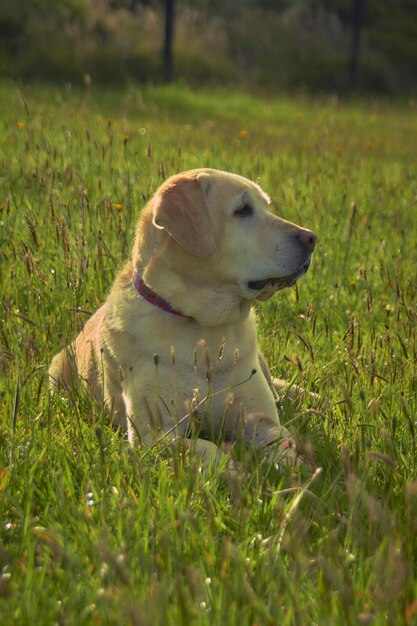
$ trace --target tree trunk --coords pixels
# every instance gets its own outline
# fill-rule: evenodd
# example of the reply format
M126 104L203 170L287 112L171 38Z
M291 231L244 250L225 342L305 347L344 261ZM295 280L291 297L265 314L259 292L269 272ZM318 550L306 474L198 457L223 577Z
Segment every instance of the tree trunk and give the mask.
M165 28L164 51L163 55L164 65L164 80L168 83L173 80L173 53L172 49L173 45L174 23L174 10L175 0L165 0Z
M361 42L362 33L364 18L364 14L365 0L353 0L353 27L351 44L350 65L350 81L352 89L356 88L358 84L359 72L359 65Z

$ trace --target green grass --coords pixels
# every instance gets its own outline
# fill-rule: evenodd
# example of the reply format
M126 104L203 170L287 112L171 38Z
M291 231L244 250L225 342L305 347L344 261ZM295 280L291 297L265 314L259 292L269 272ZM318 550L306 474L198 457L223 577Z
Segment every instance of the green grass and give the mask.
M0 522L0 624L207 625L413 624L417 617L417 458L415 445L417 373L417 226L417 118L414 106L364 102L345 104L330 100L259 100L226 92L195 94L182 88L83 92L31 86L19 90L11 84L0 84ZM315 230L320 238L311 270L296 286L258 307L260 342L274 375L292 377L327 401L285 406L285 416L321 474L306 488L313 469L282 477L265 475L254 468L251 479L230 489L217 474L203 476L194 467L152 452L143 461L139 450L130 448L83 396L73 405L65 397L49 398L45 377L48 361L63 343L74 337L90 313L103 301L117 271L129 254L135 221L143 204L167 175L198 165L230 170L260 181L282 216Z

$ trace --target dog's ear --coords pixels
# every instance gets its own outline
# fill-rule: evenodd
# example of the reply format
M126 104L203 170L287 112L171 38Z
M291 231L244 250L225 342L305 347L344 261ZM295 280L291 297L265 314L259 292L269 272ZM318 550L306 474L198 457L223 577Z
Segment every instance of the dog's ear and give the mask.
M153 223L156 227L165 229L181 246L196 256L205 257L212 256L216 250L216 244L207 199L207 195L210 184L210 178L208 174L202 173L195 177L183 175L176 178L155 195Z

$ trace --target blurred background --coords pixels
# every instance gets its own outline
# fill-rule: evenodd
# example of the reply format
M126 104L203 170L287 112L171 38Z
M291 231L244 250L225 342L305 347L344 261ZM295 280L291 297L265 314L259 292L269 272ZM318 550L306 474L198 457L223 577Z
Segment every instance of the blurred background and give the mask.
M225 85L273 93L283 91L328 92L346 94L350 92L407 95L417 93L417 0L0 0L0 71L3 78L50 81L77 84L112 84L116 86L132 81L157 83L162 81L181 80L193 86Z

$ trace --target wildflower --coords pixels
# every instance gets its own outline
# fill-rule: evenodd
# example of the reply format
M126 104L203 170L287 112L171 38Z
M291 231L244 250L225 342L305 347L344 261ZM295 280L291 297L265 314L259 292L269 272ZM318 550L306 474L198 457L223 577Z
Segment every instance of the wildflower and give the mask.
M239 137L242 139L244 139L248 137L248 131L245 129L241 129L239 132Z
M25 123L22 121L18 121L16 124L16 128L19 130L21 130L25 128Z
M113 203L112 206L117 212L120 212L123 208L123 204L121 203Z

